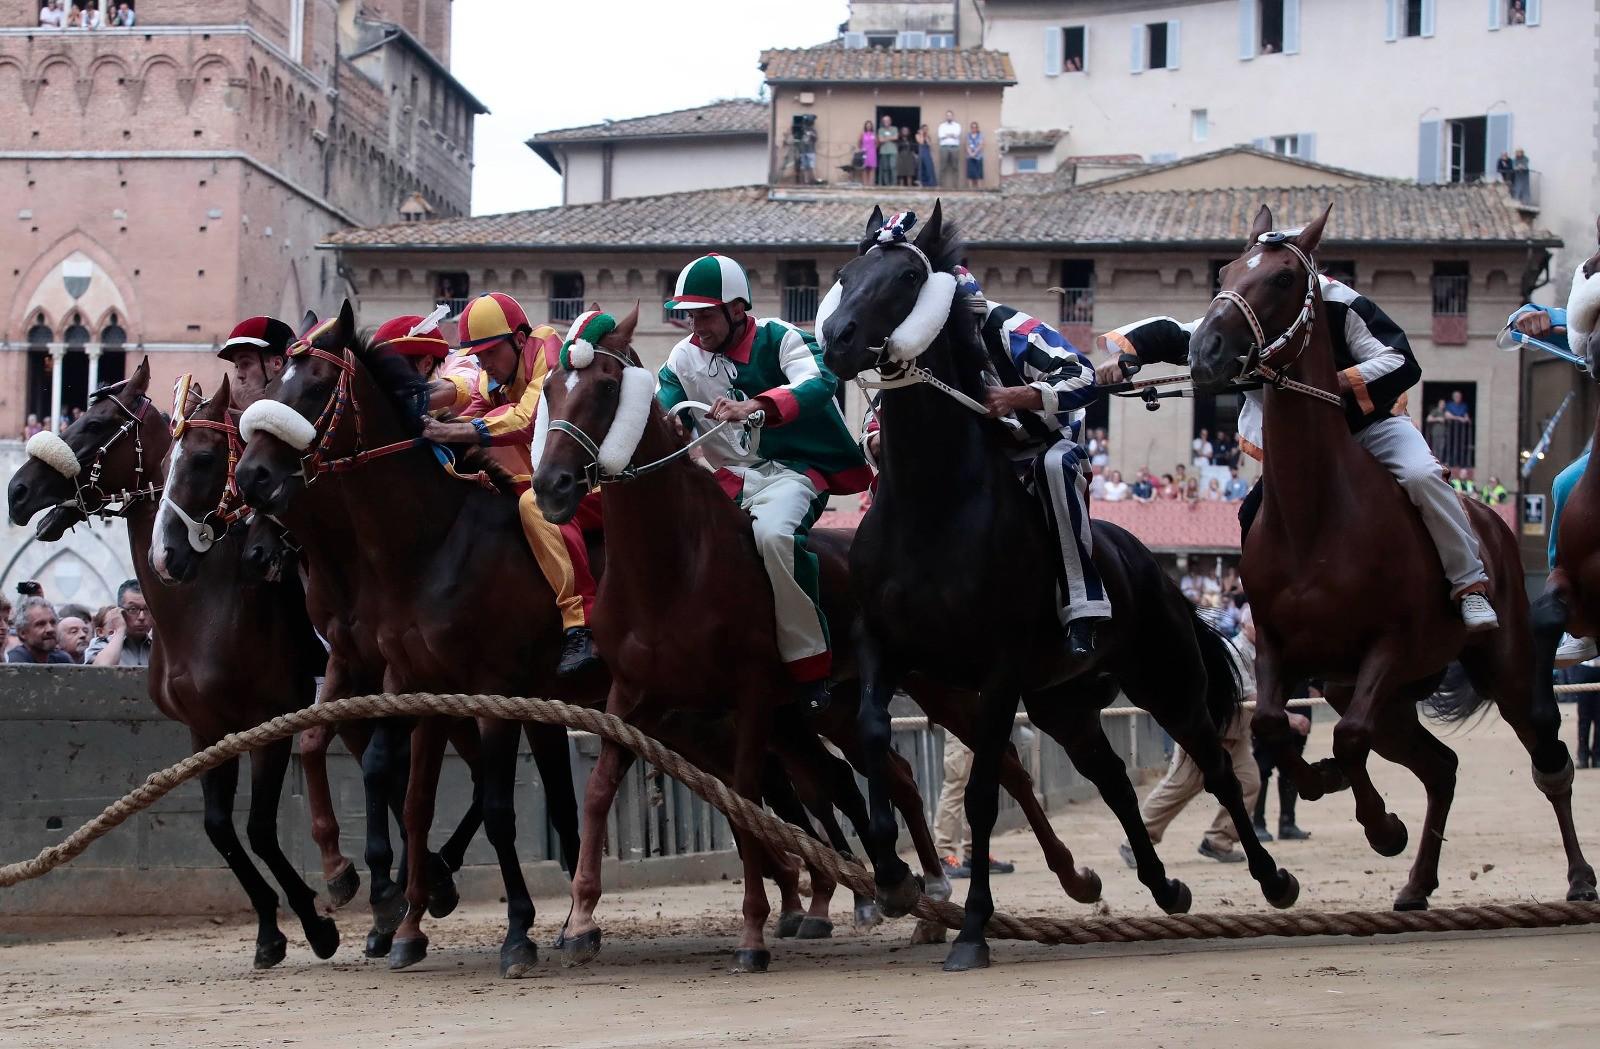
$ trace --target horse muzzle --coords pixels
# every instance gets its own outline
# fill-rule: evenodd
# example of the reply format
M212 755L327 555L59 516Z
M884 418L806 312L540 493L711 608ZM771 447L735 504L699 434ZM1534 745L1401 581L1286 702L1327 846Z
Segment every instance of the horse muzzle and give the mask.
M547 522L557 525L567 524L576 514L580 503L589 487L574 470L564 466L550 464L541 468L534 478L532 486L536 505Z

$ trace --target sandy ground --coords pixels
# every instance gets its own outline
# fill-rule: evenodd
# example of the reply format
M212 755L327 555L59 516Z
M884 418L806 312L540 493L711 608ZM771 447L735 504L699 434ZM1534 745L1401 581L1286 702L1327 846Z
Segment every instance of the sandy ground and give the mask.
M833 1046L1413 1046L1600 1046L1600 932L1577 931L1356 941L1328 939L1204 945L1049 948L995 941L993 969L961 976L941 973L944 946L907 947L908 921L860 934L848 928L848 896L836 899L834 941L774 943L774 971L761 977L726 974L741 889L723 883L615 895L602 902L606 949L590 967L565 970L548 947L535 974L517 983L497 980L494 953L503 913L495 903L465 904L456 916L430 925L433 949L425 964L399 975L358 956L362 915L345 916L345 945L332 963L317 962L291 932L290 957L269 973L249 970L254 927L238 919L141 928L135 921L6 938L0 946L0 1046L444 1046L701 1047L746 1044ZM1437 905L1563 898L1564 866L1549 806L1530 783L1526 758L1507 728L1493 720L1450 738L1463 760ZM1385 859L1369 852L1343 793L1300 810L1312 841L1270 847L1302 882L1302 909L1386 908L1412 857ZM1162 849L1171 873L1191 884L1197 911L1259 910L1265 906L1240 865L1220 866L1193 851L1213 809L1202 798L1179 818ZM1106 904L1116 913L1157 913L1115 851L1120 836L1108 812L1097 802L1067 807L1055 820L1066 841L1104 878ZM1018 862L1018 874L995 880L999 906L1015 913L1087 913L1060 894L1028 837L1010 833L994 851ZM1375 760L1376 781L1417 838L1423 792L1405 771ZM1600 772L1578 772L1578 820L1600 854ZM537 939L547 945L566 910L565 899L541 899ZM1328 725L1318 724L1311 756L1327 752Z

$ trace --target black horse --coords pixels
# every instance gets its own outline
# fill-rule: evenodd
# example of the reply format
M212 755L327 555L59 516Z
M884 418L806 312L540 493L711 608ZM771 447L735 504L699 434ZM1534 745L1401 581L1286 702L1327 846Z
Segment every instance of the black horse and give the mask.
M1236 715L1240 686L1227 641L1205 624L1141 542L1120 528L1097 521L1093 526L1093 556L1115 612L1089 658L1072 658L1058 616L1056 559L1042 512L1017 478L999 422L980 416L934 386L919 381L882 392L879 490L857 533L850 565L862 612L856 632L862 682L861 733L869 758L875 879L886 913L902 912L915 894L911 871L895 852L895 828L880 774L890 743L889 700L905 675L918 672L950 686L979 693L981 735L965 800L975 856L986 856L997 811L997 767L1021 698L1033 722L1060 742L1118 816L1135 854L1140 878L1167 913L1184 913L1192 901L1187 886L1168 878L1141 821L1134 789L1102 730L1099 712L1122 690L1134 703L1151 712L1203 770L1206 786L1232 814L1253 875L1273 906L1290 907L1298 896L1298 882L1276 864L1257 839L1218 729ZM877 243L883 215L874 208L858 256L841 270L836 306L821 327L827 365L845 380L876 368L889 377L905 370L906 347L891 345L891 336L912 313L935 274L952 272L964 248L937 205L913 246ZM939 380L981 403L988 358L970 301L960 294L915 364ZM953 972L988 965L984 928L994 909L986 864L975 863L963 927L944 965Z

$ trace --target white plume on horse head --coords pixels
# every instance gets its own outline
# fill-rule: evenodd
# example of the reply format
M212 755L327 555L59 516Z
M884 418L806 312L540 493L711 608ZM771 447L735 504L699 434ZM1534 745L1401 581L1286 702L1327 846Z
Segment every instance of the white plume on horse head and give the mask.
M1574 273L1567 308L1568 341L1573 353L1589 358L1592 349L1600 349L1600 345L1591 347L1597 327L1600 327L1600 270L1591 275L1585 275L1585 263L1580 263Z

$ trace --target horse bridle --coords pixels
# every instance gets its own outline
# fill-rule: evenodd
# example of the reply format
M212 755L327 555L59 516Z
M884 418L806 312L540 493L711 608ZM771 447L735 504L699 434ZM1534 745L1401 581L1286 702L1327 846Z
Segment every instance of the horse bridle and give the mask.
M1260 380L1276 388L1304 394L1342 407L1342 400L1338 394L1288 378L1287 372L1301 357L1310 344L1315 325L1315 306L1319 285L1319 276L1313 259L1290 239L1290 235L1277 230L1259 235L1257 244L1281 246L1291 252L1305 268L1307 274L1306 289L1299 314L1283 333L1269 342L1256 312L1245 297L1230 289L1219 290L1211 302L1229 302L1242 313L1255 340L1241 360L1240 381ZM1291 358L1279 366L1272 359L1286 346L1303 334L1299 347Z
M149 398L141 393L136 406L138 411L130 409L113 393L109 398L126 419L115 435L96 449L85 481L81 472L74 480L75 490L73 498L59 503L56 508L74 507L87 518L99 517L102 521L114 516L125 516L129 510L143 500L156 497L161 491L163 486L153 481L147 485L142 482L145 475L144 452L141 429L145 412L151 405ZM99 479L107 454L114 445L131 432L135 447L135 482L133 487L110 493L99 488Z
M172 498L170 491L162 491L161 503L172 511L185 525L190 546L196 553L204 554L219 540L226 536L233 524L252 516L252 511L243 501L236 482L236 468L242 448L238 427L231 422L192 418L192 413L190 418L176 417L172 429L174 441L179 441L186 429L205 429L225 433L228 444L228 459L226 483L218 505L197 521ZM210 401L202 401L192 412L197 412Z

